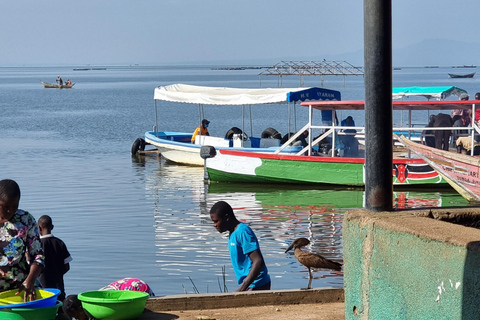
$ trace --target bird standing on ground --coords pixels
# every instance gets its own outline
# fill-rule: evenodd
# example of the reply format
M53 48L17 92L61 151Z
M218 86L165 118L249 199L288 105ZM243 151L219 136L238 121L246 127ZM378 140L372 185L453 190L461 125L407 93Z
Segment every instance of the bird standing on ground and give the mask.
M303 238L299 238L294 240L285 252L287 252L293 248L295 249L294 254L297 259L300 263L308 268L309 274L309 281L307 289L311 289L311 284L313 277L312 273L311 268L321 268L330 269L338 271L341 271L341 264L325 258L315 253L305 252L300 249L310 243L309 239Z

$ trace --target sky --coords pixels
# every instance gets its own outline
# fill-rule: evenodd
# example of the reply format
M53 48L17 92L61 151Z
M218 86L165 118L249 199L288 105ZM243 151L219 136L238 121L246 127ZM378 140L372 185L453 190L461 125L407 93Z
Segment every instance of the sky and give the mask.
M179 64L265 60L276 61L307 57L343 54L363 49L363 0L357 0L83 0L79 1L29 0L14 1L0 1L0 66L20 65L145 64ZM441 39L480 44L478 32L480 28L480 0L392 0L392 35L394 48L401 48L430 39Z

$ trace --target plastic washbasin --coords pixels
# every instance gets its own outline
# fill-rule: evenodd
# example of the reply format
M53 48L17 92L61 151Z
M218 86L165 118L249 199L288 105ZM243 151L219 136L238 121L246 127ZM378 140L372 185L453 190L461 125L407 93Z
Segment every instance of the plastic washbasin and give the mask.
M0 293L0 309L11 308L33 308L52 307L56 305L57 299L61 291L57 289L44 288L46 289L36 289L36 295L37 299L33 301L24 302L24 294L23 292L16 296L18 289L11 290Z
M77 298L82 302L82 306L88 316L101 320L127 320L139 318L143 311L149 295L148 293L135 291L122 291L107 290L103 291L91 291L80 293Z
M57 314L58 308L62 306L62 303L58 300L55 305L50 307L28 308L5 308L0 311L0 319L5 320L55 320Z

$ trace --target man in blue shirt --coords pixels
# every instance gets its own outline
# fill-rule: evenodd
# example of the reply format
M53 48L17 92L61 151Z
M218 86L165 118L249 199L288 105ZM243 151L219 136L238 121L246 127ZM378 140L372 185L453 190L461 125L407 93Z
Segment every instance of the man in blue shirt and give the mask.
M210 211L210 215L216 229L221 233L229 230L229 248L230 256L233 268L238 281L239 287L236 291L269 290L271 285L270 277L260 249L258 241L252 229L247 225L237 220L231 207L226 201L219 201L213 205Z

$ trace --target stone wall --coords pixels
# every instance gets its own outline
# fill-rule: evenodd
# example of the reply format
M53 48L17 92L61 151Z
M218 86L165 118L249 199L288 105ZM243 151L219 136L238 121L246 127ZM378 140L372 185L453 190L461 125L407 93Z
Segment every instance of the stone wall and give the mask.
M343 225L345 304L346 319L480 319L480 230L475 228L462 225L476 226L480 220L480 208L462 208L460 209L433 209L429 210L375 213L364 210L355 210L346 213Z

